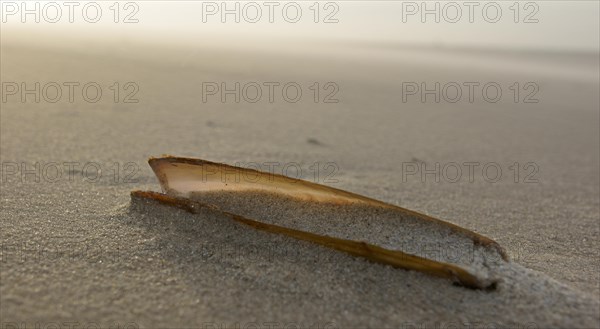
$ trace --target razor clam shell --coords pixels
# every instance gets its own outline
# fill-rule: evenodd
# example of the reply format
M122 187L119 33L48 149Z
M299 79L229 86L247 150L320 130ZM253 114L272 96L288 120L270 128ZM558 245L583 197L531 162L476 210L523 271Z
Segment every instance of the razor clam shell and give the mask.
M301 233L312 235L308 240L394 266L416 270L439 276L452 278L464 285L476 288L484 288L493 285L496 281L494 268L508 260L502 248L493 240L447 222L363 196L326 186L269 173L196 159L172 157L150 158L149 163L157 176L165 194L162 199L172 198L170 204L195 204L200 207L209 205L235 219L258 229L289 235L302 239ZM340 244L362 243L366 246L357 253L334 246ZM154 195L149 198L162 198Z

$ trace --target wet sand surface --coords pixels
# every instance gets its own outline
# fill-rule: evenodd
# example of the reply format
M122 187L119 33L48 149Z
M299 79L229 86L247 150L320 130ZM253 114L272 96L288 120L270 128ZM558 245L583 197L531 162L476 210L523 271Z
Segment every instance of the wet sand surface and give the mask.
M88 48L33 47L2 39L2 82L98 82L104 95L96 104L81 99L34 103L12 95L1 105L0 146L2 164L1 213L0 313L3 324L69 322L168 327L260 326L340 328L457 327L497 325L535 328L564 327L590 328L600 326L599 245L600 195L598 61L583 69L566 55L556 60L558 65L578 67L566 75L554 75L543 70L512 70L497 58L498 66L448 66L446 55L427 50L377 50L377 60L365 60L348 49L335 48L321 56L251 51L236 52L200 47L189 49L133 45L108 51ZM385 266L307 243L254 230L213 214L192 214L156 204L130 204L130 190L160 190L158 183L146 162L148 157L171 154L241 165L277 163L278 172L291 162L302 168L302 178L375 198L457 224L498 241L512 258L496 291L477 291L451 285L450 281ZM402 82L497 81L507 96L497 103L489 103L479 97L472 103L402 101ZM202 101L202 82L297 82L305 91L300 102L273 101L239 102ZM515 82L535 81L539 86L537 104L514 103L508 87ZM457 162L463 170L462 177L453 183L446 174L424 176L405 172L415 163L430 169ZM309 87L315 82L336 82L338 103L315 103ZM496 163L503 175L492 184L477 171L470 182L465 162ZM124 90L124 83L136 82L138 103L114 102L111 85L120 82L120 100L132 89ZM374 225L371 232L384 231L393 239L395 230ZM63 176L56 178L48 163L57 163ZM312 227L325 233L335 227L324 224ZM520 170L518 178L510 168L516 161ZM438 56L440 61L418 60ZM315 162L321 170L315 177Z

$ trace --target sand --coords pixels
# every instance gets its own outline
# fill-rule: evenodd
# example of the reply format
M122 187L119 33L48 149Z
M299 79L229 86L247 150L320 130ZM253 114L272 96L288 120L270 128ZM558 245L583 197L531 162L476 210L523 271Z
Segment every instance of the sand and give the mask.
M1 80L34 82L97 81L107 96L98 102L22 102L14 97L1 104L0 145L2 168L0 235L3 256L0 265L0 313L3 327L75 323L139 327L262 328L446 328L507 326L514 328L592 328L600 326L599 245L600 195L598 61L583 65L576 55L553 56L541 61L514 54L507 63L494 56L492 65L450 65L454 55L426 49L355 49L345 45L329 45L320 56L262 51L233 52L200 46L185 48L130 44L110 51L76 45L32 46L3 36ZM336 163L335 182L321 171L317 182L359 193L455 223L499 241L513 259L496 291L477 291L451 285L449 281L373 263L308 243L259 232L212 214L193 214L163 206L130 204L130 190L160 190L146 159L165 153L230 163L260 163L299 164L306 179L313 180L312 164ZM514 82L536 81L540 88L538 104L513 103L509 98L499 103L476 102L440 103L402 102L402 81L496 81L506 88ZM314 103L311 95L294 104L283 101L250 103L201 102L202 81L296 81L306 88L315 82L337 82L339 103ZM495 184L479 176L454 182L402 175L403 163L446 164L452 162L498 163L504 174ZM139 103L114 103L109 87L115 83L137 82ZM49 163L77 163L57 180L42 172L20 176L22 165L29 169ZM529 161L538 165L537 182L523 182L526 171L516 181L509 166L518 161L521 171ZM102 177L93 179L94 167L83 165L92 162L102 169ZM6 172L18 164L19 174ZM323 233L333 227L322 224Z

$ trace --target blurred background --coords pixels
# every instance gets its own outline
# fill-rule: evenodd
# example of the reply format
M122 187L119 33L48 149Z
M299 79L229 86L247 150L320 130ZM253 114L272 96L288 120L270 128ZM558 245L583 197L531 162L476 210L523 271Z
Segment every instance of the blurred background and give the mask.
M3 1L2 25L7 37L20 30L52 35L53 41L70 36L79 36L87 39L103 37L116 41L152 40L163 43L177 42L189 46L210 43L217 43L233 47L241 44L248 46L258 43L274 46L281 40L298 42L303 41L339 43L364 43L374 46L406 45L455 48L511 49L580 52L597 52L599 34L598 17L598 1L487 1L483 2L397 1L301 1L276 2L260 1L151 1L121 1L77 2L71 5L59 2L43 2ZM35 42L45 42L40 38Z

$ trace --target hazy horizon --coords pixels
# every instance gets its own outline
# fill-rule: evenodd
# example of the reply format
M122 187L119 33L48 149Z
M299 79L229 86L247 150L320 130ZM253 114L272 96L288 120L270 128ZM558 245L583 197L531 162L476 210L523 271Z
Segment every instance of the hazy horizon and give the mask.
M420 1L346 1L321 2L318 9L311 1L279 1L276 6L266 6L270 2L229 1L221 8L222 1L132 1L118 10L105 1L80 1L78 6L72 8L73 14L69 18L69 7L62 5L58 9L46 1L39 2L38 23L34 14L23 15L20 1L6 1L2 3L2 23L4 32L23 29L56 34L57 39L66 33L83 33L90 36L109 35L114 38L116 32L120 38L135 38L151 35L157 38L178 39L192 43L210 39L218 39L222 42L236 44L242 40L248 42L265 38L342 42L368 42L395 45L420 45L453 48L511 49L571 52L600 52L600 3L596 1L543 1L519 2L518 8L513 1L449 2L426 1L423 8ZM102 12L97 22L91 23L82 18L80 9L88 3L98 4ZM93 19L95 7L90 5L87 15ZM26 9L35 11L34 4L27 4ZM287 5L286 17L281 9ZM294 23L294 15L299 18ZM294 14L299 9L300 15Z

